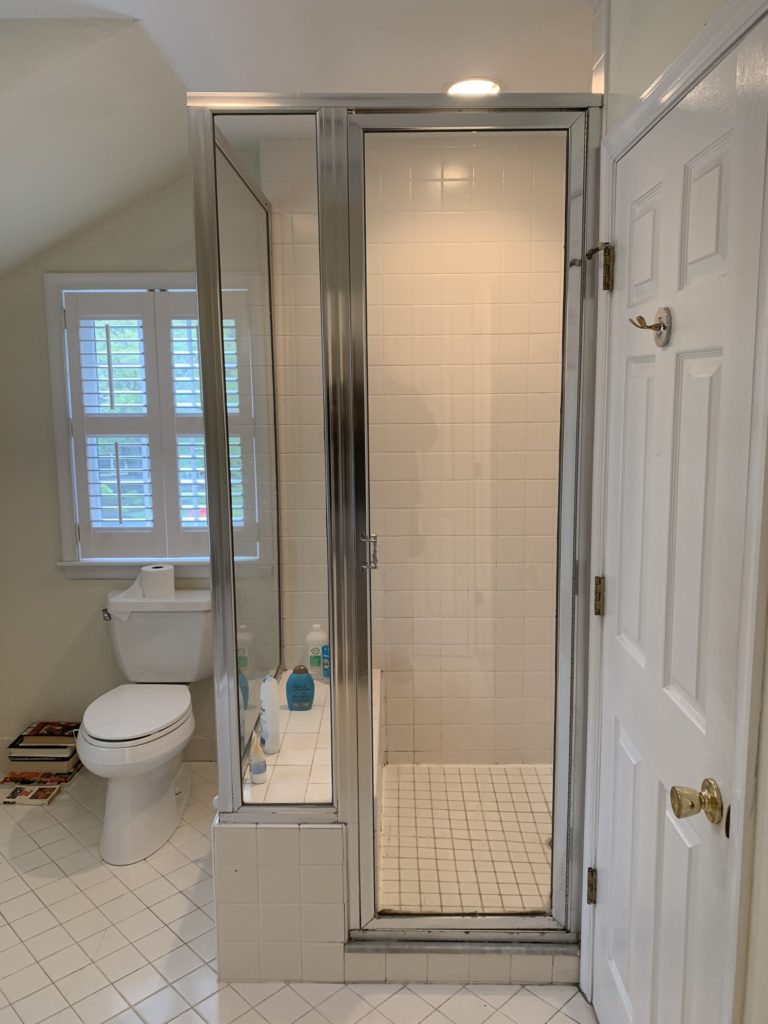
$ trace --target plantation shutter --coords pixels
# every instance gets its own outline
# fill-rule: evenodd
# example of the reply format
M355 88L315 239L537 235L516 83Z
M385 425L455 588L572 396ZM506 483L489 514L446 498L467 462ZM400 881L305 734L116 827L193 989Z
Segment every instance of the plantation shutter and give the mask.
M81 558L142 557L153 558L166 551L164 485L159 462L161 435L157 388L154 304L151 293L67 293L65 305L74 491Z
M156 293L155 301L159 375L163 424L163 462L168 510L167 516L169 543L181 556L208 555L208 514L200 369L200 343L195 294L168 291ZM257 556L257 513L252 384L250 373L249 335L237 317L225 315L223 321L224 363L229 439L229 454L232 524L236 540L246 530L252 538L248 556Z

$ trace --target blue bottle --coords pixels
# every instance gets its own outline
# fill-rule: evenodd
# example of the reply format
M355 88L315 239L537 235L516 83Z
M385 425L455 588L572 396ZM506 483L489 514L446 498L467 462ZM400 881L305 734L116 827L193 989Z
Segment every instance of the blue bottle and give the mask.
M322 646L322 676L324 682L330 682L331 665L330 664L330 644L326 644Z
M288 708L293 711L311 710L314 701L315 683L307 668L303 665L298 665L294 669L286 684L286 693Z

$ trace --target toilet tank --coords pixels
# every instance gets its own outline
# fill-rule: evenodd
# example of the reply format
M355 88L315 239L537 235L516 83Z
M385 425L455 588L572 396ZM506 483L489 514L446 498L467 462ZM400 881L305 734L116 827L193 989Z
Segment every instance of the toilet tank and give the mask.
M212 644L211 599L209 590L175 591L163 598L147 598L134 586L125 591L108 594L107 608L111 635L118 663L126 679L133 682L184 683L195 681L212 675Z

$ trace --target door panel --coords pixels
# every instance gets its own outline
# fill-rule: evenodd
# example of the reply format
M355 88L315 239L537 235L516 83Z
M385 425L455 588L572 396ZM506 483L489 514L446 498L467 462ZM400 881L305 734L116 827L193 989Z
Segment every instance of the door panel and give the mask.
M702 814L679 821L670 810L669 791L674 784L698 788L705 776L717 779L727 808L741 786L737 760L747 740L737 728L737 705L749 678L739 660L742 617L756 612L742 603L758 289L768 101L747 85L749 64L766 45L768 30L759 27L750 42L733 52L618 163L616 186L616 287L612 301L607 524L605 559L606 609L602 636L604 681L598 858L601 897L596 912L595 1007L605 1024L675 1024L688 1021L709 1024L731 1021L734 971L723 970L735 942L738 912L730 882L739 869L744 822L735 822L729 840L724 823L712 824ZM628 318L643 315L650 324L659 305L672 308L673 327L669 346L656 347L654 332L629 325Z

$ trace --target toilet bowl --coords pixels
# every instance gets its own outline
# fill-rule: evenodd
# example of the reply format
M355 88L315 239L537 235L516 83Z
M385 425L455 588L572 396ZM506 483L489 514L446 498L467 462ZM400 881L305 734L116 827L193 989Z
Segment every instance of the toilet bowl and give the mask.
M195 730L189 689L182 685L122 684L98 699L87 708L77 739L77 749L84 766L94 774L108 780L100 853L105 862L117 865L131 864L150 856L166 842L179 823L188 798L190 785L188 773L181 763L181 753Z

